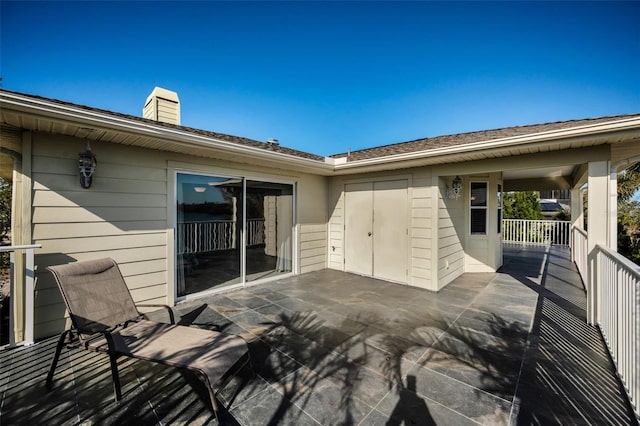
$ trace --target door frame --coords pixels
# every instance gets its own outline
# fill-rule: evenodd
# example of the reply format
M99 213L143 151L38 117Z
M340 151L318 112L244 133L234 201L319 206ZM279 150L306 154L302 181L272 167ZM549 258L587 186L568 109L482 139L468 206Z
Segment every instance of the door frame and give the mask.
M179 302L191 300L237 288L249 287L271 281L296 275L299 261L298 257L297 190L297 178L286 176L257 173L244 170L198 164L168 161L167 166L167 224L166 244L167 252L167 304L172 306ZM292 185L293 220L291 232L292 244L292 268L291 272L250 282L246 281L245 255L246 233L243 227L241 246L241 282L219 288L215 288L192 294L178 296L176 262L176 233L177 217L176 213L177 195L177 173L213 176L222 176L243 179L243 203L246 203L246 180L259 181ZM242 221L246 223L246 211L244 209Z

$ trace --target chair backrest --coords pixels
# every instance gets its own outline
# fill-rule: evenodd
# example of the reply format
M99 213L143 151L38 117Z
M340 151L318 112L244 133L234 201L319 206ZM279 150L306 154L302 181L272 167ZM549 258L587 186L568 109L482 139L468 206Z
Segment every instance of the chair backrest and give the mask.
M74 326L83 333L93 333L137 318L139 314L121 273L115 261L109 258L72 263L64 265L54 266L46 268L52 273L56 280Z

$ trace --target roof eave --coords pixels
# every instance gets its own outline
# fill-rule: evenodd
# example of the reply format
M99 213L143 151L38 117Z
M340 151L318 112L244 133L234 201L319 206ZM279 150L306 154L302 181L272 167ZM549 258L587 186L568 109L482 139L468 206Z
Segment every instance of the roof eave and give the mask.
M179 129L173 129L152 123L140 122L99 111L93 111L33 98L14 93L0 92L0 105L5 111L9 110L42 119L47 119L77 126L79 128L83 127L122 131L141 136L151 137L173 144L181 144L201 147L213 151L220 151L232 154L241 158L262 159L267 163L278 163L282 167L311 172L323 175L330 175L333 170L332 162L321 161L263 149L236 143Z
M597 138L606 138L616 134L633 134L630 136L640 138L640 117L634 117L614 121L563 129L554 130L532 134L482 141L472 143L391 155L360 160L341 162L336 161L335 170L337 174L353 173L357 171L365 171L384 170L390 167L398 167L401 163L403 168L429 164L441 164L460 161L461 157L467 156L471 153L480 153L485 152L494 156L499 153L527 146L533 146L540 148L547 146L563 146L567 148L581 140Z

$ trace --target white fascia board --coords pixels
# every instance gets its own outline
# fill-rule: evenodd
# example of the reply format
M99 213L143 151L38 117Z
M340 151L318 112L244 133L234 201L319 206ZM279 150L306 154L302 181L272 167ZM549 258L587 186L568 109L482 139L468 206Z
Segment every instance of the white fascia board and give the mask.
M455 156L482 151L494 151L504 149L510 149L514 147L530 144L543 145L555 145L563 143L569 145L577 139L586 137L631 130L635 130L640 138L640 117L632 118L569 128L504 138L483 141L460 145L393 155L382 157L352 161L344 164L336 163L335 170L338 171L370 166L424 159L446 156L448 160L455 161Z
M333 166L321 160L316 160L299 157L284 153L269 151L207 136L195 134L184 130L167 128L150 123L144 123L98 111L93 111L32 98L25 97L11 93L0 92L1 107L6 110L11 110L33 116L46 118L65 123L73 123L79 127L102 128L127 132L143 136L156 138L171 142L220 150L235 154L261 158L316 170L325 174L333 172Z

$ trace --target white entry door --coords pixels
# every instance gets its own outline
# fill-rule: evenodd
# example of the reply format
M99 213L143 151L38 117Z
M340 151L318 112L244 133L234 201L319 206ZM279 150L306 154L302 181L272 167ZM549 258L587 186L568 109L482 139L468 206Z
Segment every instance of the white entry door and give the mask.
M345 188L345 270L347 271L403 283L407 283L408 254L407 181L402 180L348 184Z

